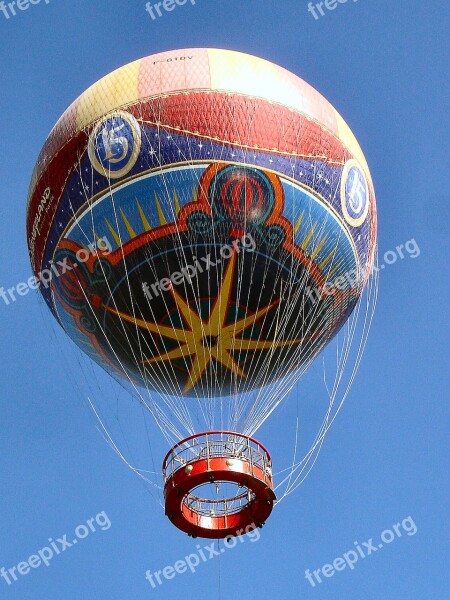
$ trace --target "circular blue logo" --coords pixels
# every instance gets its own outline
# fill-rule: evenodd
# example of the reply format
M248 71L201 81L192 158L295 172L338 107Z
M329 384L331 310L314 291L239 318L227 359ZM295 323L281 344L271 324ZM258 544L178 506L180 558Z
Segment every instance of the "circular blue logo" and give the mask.
M370 202L368 183L362 170L355 160L350 160L345 165L342 177L341 188L341 205L344 217L347 222L354 227L359 226L363 223L367 216Z
M118 178L124 176L132 169L136 162L141 148L141 131L139 125L133 116L124 112L115 112L102 119L96 126L90 136L88 150L90 160L94 168L103 175L112 178Z

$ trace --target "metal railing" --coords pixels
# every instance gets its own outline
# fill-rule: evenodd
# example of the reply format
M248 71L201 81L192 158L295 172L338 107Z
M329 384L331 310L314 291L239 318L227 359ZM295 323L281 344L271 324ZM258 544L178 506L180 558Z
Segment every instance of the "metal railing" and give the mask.
M189 493L183 500L183 504L200 516L213 517L228 515L241 512L244 507L251 503L255 496L249 489L246 492L225 498L213 499L209 499Z
M165 482L179 470L202 459L210 460L218 457L243 460L249 463L253 475L253 468L256 466L263 470L267 477L271 478L272 472L272 462L268 452L263 445L248 436L233 432L212 431L191 436L181 441L172 448L166 456L163 463L163 473Z

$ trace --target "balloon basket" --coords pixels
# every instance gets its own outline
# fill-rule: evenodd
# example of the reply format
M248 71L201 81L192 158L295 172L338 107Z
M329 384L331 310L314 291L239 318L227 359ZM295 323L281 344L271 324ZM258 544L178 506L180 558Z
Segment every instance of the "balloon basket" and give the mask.
M272 510L276 498L273 489L271 457L266 449L260 443L248 436L233 432L223 431L214 431L191 436L177 443L166 456L163 462L165 513L175 526L190 536L217 539L244 534L257 527L262 527Z

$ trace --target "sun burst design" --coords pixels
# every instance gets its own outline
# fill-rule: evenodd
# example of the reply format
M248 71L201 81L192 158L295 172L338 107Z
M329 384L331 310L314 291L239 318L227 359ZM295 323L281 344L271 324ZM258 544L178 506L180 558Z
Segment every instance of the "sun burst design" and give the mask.
M259 340L243 338L239 335L251 327L279 303L278 299L254 313L226 325L236 261L236 251L230 258L226 268L220 289L207 319L203 319L172 286L170 290L177 308L187 327L182 329L150 322L103 305L105 310L140 328L178 342L179 346L160 355L141 361L141 365L173 360L192 356L193 358L189 374L183 393L190 391L197 383L213 359L227 368L231 372L245 379L247 375L233 357L232 352L267 350L301 343L304 339L284 340Z

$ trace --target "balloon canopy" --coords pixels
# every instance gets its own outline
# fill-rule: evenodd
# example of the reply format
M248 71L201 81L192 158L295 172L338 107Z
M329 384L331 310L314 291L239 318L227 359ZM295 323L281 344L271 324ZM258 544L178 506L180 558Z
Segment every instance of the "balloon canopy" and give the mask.
M160 53L128 64L95 83L66 110L51 132L39 156L31 181L27 214L27 235L32 266L41 283L40 290L53 315L75 343L109 373L128 382L166 435L180 440L180 423L190 436L174 446L164 462L166 513L179 528L195 536L218 537L237 533L253 523L260 525L271 512L274 500L270 454L249 436L263 423L322 349L335 336L355 308L370 275L376 244L376 204L370 173L359 144L338 112L314 89L292 73L265 60L237 52L214 49L187 49ZM238 485L238 491L219 500L193 491L218 482ZM200 422L208 433L197 434Z
M94 84L69 107L51 132L38 159L30 189L27 224L31 259L36 274L49 270L54 277L39 288L54 315L73 340L99 364L136 383L166 394L211 397L254 389L278 380L310 361L336 333L352 312L367 279L375 246L376 218L373 188L365 157L348 127L331 105L307 83L280 67L258 58L226 50L192 49L157 54L122 67Z

